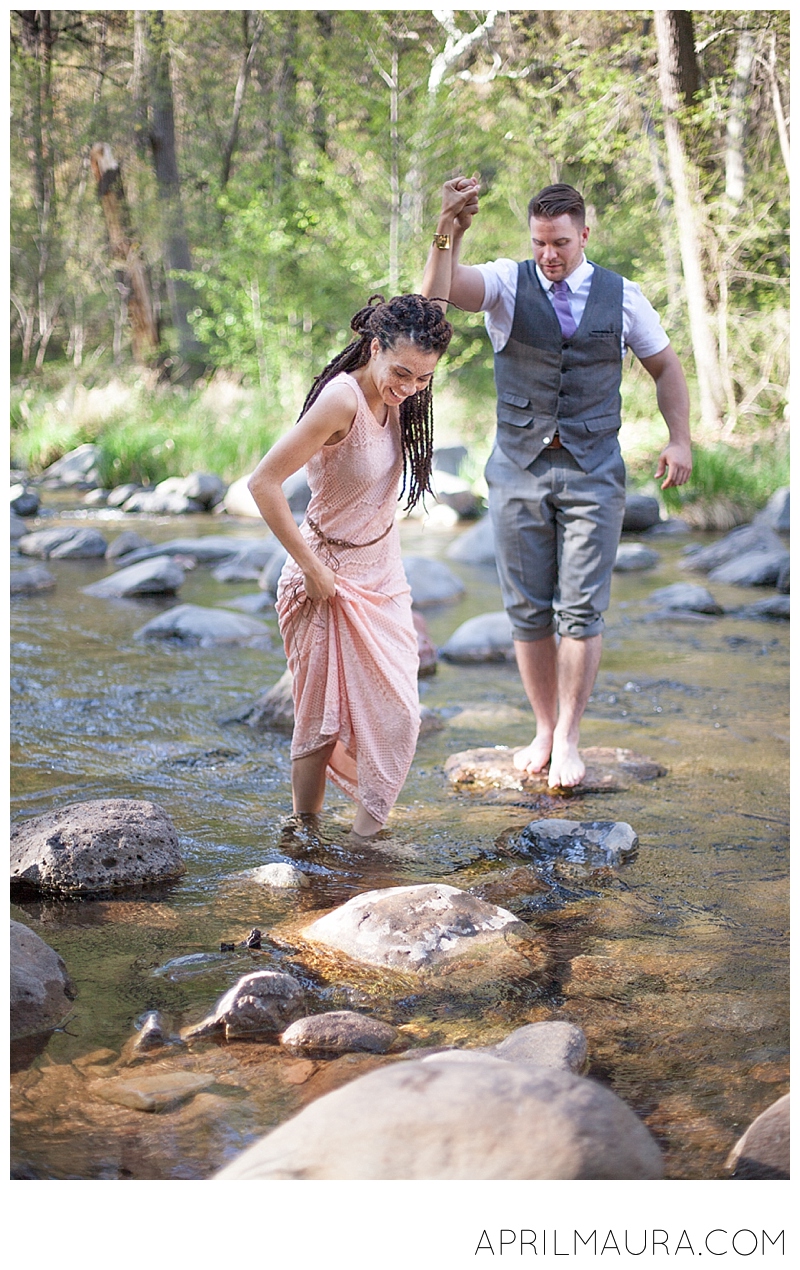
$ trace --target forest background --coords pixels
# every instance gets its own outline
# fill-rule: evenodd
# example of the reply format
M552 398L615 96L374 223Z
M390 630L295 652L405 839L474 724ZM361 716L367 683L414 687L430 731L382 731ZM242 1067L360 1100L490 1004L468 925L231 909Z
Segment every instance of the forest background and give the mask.
M12 463L34 475L78 443L98 443L104 483L151 482L201 468L233 480L249 470L296 416L313 377L349 339L349 318L374 291L390 294L418 288L445 178L478 171L485 191L463 253L466 262L530 255L525 209L532 193L547 182L568 181L585 192L591 227L590 258L639 282L661 317L689 377L697 452L694 482L669 502L700 527L726 527L749 516L788 475L789 10L418 10L14 10L11 14L11 367ZM457 336L436 377L438 444L462 442L471 449L465 475L478 479L495 425L492 356L482 317L451 310ZM633 481L644 489L665 436L647 375L631 357L624 381L623 445Z

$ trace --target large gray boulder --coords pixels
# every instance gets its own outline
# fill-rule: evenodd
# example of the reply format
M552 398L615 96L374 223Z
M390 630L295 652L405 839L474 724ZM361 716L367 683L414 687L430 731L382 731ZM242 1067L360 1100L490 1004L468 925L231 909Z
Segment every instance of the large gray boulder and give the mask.
M640 543L632 542L622 542L618 547L613 568L614 572L630 572L646 570L654 567L661 560L658 552Z
M632 532L637 533L647 531L659 523L660 517L660 507L658 501L655 497L629 492L626 496L622 528L622 532Z
M171 489L165 490L159 487L150 491L136 491L122 504L122 510L127 513L142 513L154 515L174 515L197 514L204 512L206 508L199 502Z
M184 569L170 556L162 555L123 568L101 580L83 588L85 594L102 598L115 598L157 594L174 594L185 581Z
M407 581L411 589L413 606L418 609L457 601L464 594L465 588L460 579L442 562L422 556L409 555L403 557L402 561Z
M440 1055L423 1062L404 1062L378 1069L322 1097L253 1146L215 1176L221 1180L314 1179L502 1180L659 1179L663 1173L660 1149L636 1115L610 1089L575 1074L482 1056L460 1064Z
M708 573L717 568L752 552L767 553L785 552L785 545L777 534L768 526L755 523L739 526L716 542L698 550L688 549L681 564L685 570Z
M217 474L197 471L185 477L169 477L156 486L156 493L177 495L193 503L199 504L206 512L222 501L226 488L225 483Z
M320 1054L328 1056L351 1052L386 1053L398 1035L397 1029L389 1024L352 1011L343 1010L311 1015L293 1022L280 1038L284 1047L296 1054Z
M788 1093L771 1105L754 1120L733 1148L725 1165L735 1179L788 1179L790 1175L790 1097Z
M205 647L230 644L241 645L257 641L264 647L269 647L271 643L269 628L263 622L245 615L219 609L212 609L190 604L183 604L162 613L135 632L134 638L143 640L170 639Z
M10 575L10 595L15 596L30 596L54 589L56 585L56 578L42 565L35 565L29 568L12 571Z
M76 991L61 957L32 930L25 925L11 920L10 964L10 1040L14 1040L50 1031L62 1021L70 1009L70 1002L76 997Z
M510 619L504 610L485 614L469 619L458 627L440 649L440 656L450 662L470 664L474 663L512 661L516 660Z
M272 556L265 565L259 577L258 584L260 589L266 593L273 596L277 594L278 583L285 563L288 557L286 549L280 543Z
M30 533L29 528L23 519L12 511L9 518L10 532L10 536L12 543L16 542Z
M17 545L22 554L46 559L53 558L99 558L105 556L107 545L103 537L98 531L91 529L83 529L76 526L65 526L56 528L36 531L20 539Z
M457 537L447 549L445 554L450 559L469 564L496 564L496 558L493 526L489 516L485 515L479 521Z
M247 485L252 473L248 473L235 481L229 486L225 494L222 505L225 512L232 516L264 520Z
M213 570L213 576L217 581L232 582L257 581L263 569L278 551L282 550L281 545L275 537L271 535L262 538L254 539L231 539L233 553Z
M773 551L749 551L711 570L708 575L709 581L746 587L763 586L775 586L782 571L789 563L789 553L783 548Z
M276 683L262 696L258 699L247 716L246 723L255 730L267 730L272 729L291 734L294 724L294 711L292 693L292 676L288 667Z
M41 473L38 481L46 488L53 488L79 486L94 487L99 483L99 470L100 450L98 446L92 443L86 443L65 454Z
M153 549L158 550L151 541L132 530L125 530L118 535L109 545L106 552L106 559L126 563L132 563L132 561L124 561L124 557L129 556L133 552L142 550L149 551Z
M196 1025L183 1029L180 1036L184 1040L198 1039L222 1033L226 1039L259 1035L273 1035L284 1032L289 1024L302 1015L306 997L301 984L292 975L276 971L264 970L244 976L219 1000L212 1014Z
M313 922L303 933L308 940L344 953L355 961L406 972L423 973L461 956L495 948L502 951L510 934L525 938L529 931L512 913L449 885L433 883L373 890L354 897L343 905Z
M164 809L151 802L131 799L103 799L71 804L16 825L11 834L11 885L23 883L41 890L85 894L160 882L179 877L185 870L174 826Z

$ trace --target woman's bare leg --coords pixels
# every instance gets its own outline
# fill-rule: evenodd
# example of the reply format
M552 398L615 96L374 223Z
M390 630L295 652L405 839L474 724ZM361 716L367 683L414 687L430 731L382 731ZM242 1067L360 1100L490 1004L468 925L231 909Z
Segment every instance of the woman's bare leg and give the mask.
M323 808L326 782L326 766L336 743L334 741L307 755L292 761L291 776L293 807L294 812L300 814L319 814Z
M370 814L366 810L360 803L358 807L352 830L355 835L363 838L372 837L383 828L383 825Z

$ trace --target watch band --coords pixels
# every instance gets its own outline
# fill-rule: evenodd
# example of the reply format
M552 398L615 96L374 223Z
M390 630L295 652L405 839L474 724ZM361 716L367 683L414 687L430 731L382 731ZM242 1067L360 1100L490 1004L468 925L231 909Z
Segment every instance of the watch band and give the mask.
M432 240L432 245L441 250L446 250L450 249L450 235L435 233Z

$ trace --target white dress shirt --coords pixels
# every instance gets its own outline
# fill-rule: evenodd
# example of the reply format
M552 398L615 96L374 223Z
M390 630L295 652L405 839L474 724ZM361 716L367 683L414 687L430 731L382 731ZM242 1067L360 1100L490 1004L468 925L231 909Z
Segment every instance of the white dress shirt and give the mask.
M483 276L485 290L482 308L485 312L485 324L495 352L501 351L509 339L513 323L518 275L518 262L504 258L476 266ZM620 355L622 359L628 347L640 359L655 355L668 346L669 340L655 311L637 284L623 277L623 326ZM583 256L582 261L565 280L569 290L569 304L576 324L580 323L589 294L594 265ZM551 302L553 302L552 283L536 265L536 273Z

